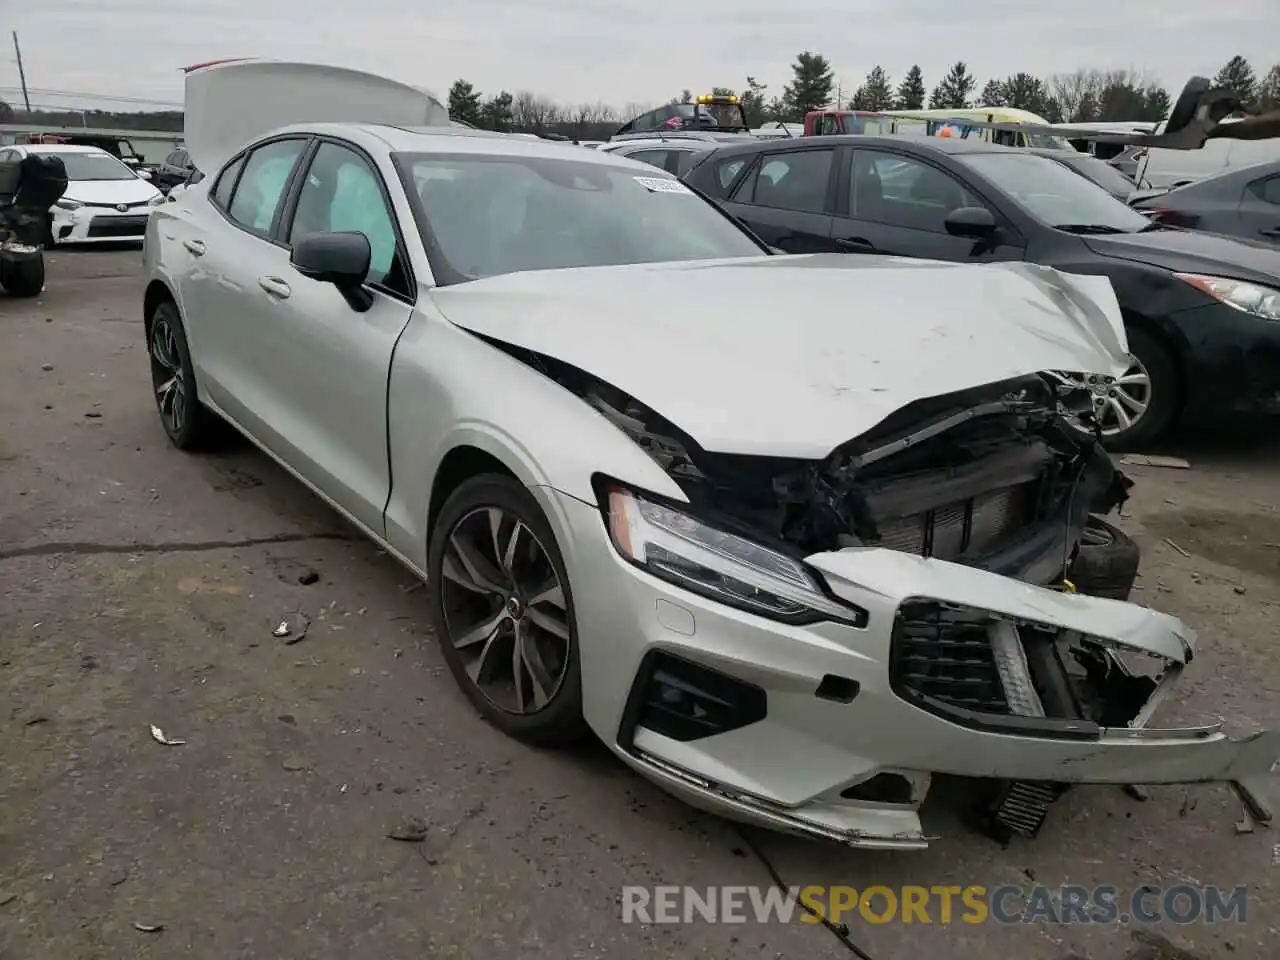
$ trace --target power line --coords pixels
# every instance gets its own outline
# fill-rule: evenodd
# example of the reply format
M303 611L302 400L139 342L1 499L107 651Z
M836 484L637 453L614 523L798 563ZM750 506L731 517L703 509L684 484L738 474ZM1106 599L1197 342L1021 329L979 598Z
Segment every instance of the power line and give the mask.
M184 105L180 102L124 96L116 96L80 91L70 91L32 87L28 87L27 92L37 95L87 99L112 102L171 107L181 109ZM0 85L0 92L15 93L22 92L22 87Z

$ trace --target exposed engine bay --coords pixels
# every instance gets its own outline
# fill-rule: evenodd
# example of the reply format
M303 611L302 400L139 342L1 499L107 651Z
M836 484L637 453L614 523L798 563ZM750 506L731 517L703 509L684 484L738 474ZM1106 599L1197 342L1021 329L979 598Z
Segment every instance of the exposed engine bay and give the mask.
M1124 502L1130 485L1095 439L1069 425L1060 413L1059 398L1046 378L1029 376L912 404L894 414L873 431L841 446L821 461L710 453L643 403L587 373L552 358L497 343L582 398L639 444L678 483L696 509L743 535L786 547L800 555L846 547L877 546L980 567L1043 585L1058 581L1070 561L1091 513L1104 515Z

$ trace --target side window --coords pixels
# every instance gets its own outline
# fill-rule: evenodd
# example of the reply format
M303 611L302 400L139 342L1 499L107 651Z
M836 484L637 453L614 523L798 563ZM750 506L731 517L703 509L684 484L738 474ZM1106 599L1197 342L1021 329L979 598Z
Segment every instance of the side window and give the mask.
M232 220L252 231L262 234L269 233L277 209L280 204L291 173L298 157L306 145L306 140L292 139L269 143L250 152L242 175L233 195L228 212Z
M397 264L397 238L392 214L382 193L378 176L364 157L352 150L326 141L320 145L304 180L288 236L289 245L306 234L350 231L363 233L371 244L371 259L367 282L386 285L399 292L407 292L407 282L402 271L393 269Z
M796 211L821 213L825 208L829 175L834 151L830 149L797 151L784 154L765 155L757 171L753 172L750 184L750 193L746 194L746 182L738 192L742 201L760 205Z
M726 195L747 162L747 158L738 158L722 162L717 165L716 172L717 181L722 195Z
M952 211L961 207L983 205L950 175L928 164L899 155L860 150L855 152L850 180L850 211L855 218L936 233L946 233L945 220Z
M671 172L680 177L684 176L691 170L699 156L696 152L688 150L674 151L674 156L675 160L674 169L669 165L667 169Z
M657 167L665 169L668 153L669 151L662 149L655 150L645 150L637 151L627 154L627 158L645 163Z
M1280 176L1274 176L1267 179L1255 181L1249 185L1250 189L1260 197L1264 202L1275 205L1280 205Z
M241 157L225 168L219 178L212 193L212 199L215 205L225 211L229 209L231 196L241 171L245 163L245 157Z

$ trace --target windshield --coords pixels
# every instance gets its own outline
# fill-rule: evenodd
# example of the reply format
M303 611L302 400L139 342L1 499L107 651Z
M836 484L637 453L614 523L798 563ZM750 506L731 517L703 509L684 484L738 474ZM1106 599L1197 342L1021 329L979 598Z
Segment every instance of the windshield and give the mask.
M57 152L37 154L45 159L58 158L65 167L68 181L113 181L137 179L135 172L114 157L104 153Z
M989 180L1043 223L1062 229L1091 228L1100 232L1138 232L1152 225L1149 219L1133 210L1093 182L1051 159L1037 155L1011 152L1001 153L957 155L957 159Z
M450 275L449 283L522 271L673 261L761 256L766 252L727 216L664 172L561 159L505 156L397 154L395 159L407 188L418 197L433 268Z

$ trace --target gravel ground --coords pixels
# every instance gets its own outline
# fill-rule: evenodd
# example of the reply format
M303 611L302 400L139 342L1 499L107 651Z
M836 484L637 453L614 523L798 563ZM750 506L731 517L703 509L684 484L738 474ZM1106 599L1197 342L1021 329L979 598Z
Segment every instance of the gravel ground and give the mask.
M461 957L838 957L1060 960L1193 960L1272 955L1277 934L1277 831L1238 834L1239 804L1225 788L1152 788L1145 803L1109 787L1072 790L1054 809L1041 837L1003 849L961 825L956 791L942 783L930 799L928 826L943 837L925 854L878 854L747 831L684 807L633 775L599 746L565 753L534 752L480 722L452 683L426 629L422 590L391 561L246 443L213 457L187 457L168 446L148 396L137 250L56 251L45 295L33 301L0 300L0 959L94 960L98 958ZM1200 651L1177 701L1161 711L1164 724L1222 718L1242 726L1280 723L1280 673L1272 649L1280 583L1280 452L1252 453L1257 438L1194 438L1179 449L1193 469L1130 468L1138 487L1120 522L1145 548L1140 600L1179 615L1200 632ZM850 924L848 943L815 924L621 924L619 902L623 885L770 884L775 874L788 884L976 884L1249 885L1247 924L1136 927ZM273 626L302 612L313 620L307 639L292 646L272 637ZM421 844L386 838L406 818L421 818L428 830ZM148 734L151 723L185 744L163 747Z

